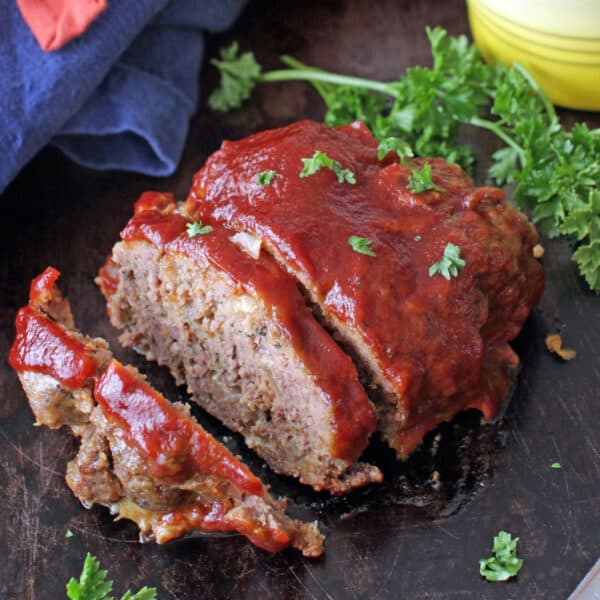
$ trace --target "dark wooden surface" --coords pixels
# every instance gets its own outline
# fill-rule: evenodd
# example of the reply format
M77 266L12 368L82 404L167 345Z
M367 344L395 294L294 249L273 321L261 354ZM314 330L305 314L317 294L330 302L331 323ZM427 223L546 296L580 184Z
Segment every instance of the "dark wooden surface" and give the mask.
M600 299L589 292L576 272L567 243L546 241L547 290L515 345L524 363L513 398L501 423L481 426L478 414L467 414L440 428L441 438L436 454L432 435L407 464L397 464L387 450L374 442L368 453L385 471L386 483L338 500L314 493L292 481L272 475L242 444L214 421L196 411L202 423L247 460L280 493L290 495L292 513L319 520L327 538L325 557L307 561L292 551L270 556L236 536L190 539L163 546L137 544L135 528L126 522L114 523L105 509L84 510L67 489L63 478L66 462L75 454L75 443L67 432L33 428L31 414L17 380L4 359L0 362L0 502L0 598L62 599L67 578L78 574L86 551L96 555L115 581L118 598L128 586L156 585L161 598L273 598L550 599L566 597L600 554L600 369L597 353L600 337ZM78 167L53 150L44 150L21 174L1 199L4 214L0 220L0 356L7 357L16 309L26 302L29 280L50 263L63 271L62 286L72 302L77 322L86 333L107 337L120 359L135 362L172 400L185 397L164 371L119 348L92 279L131 212L133 200L145 189L169 190L184 198L194 172L224 138L236 138L303 117L321 118L323 110L316 95L304 84L264 85L242 111L221 118L201 106L192 128L182 164L176 175L163 181L124 173L97 173ZM423 26L440 24L454 34L469 31L463 1L340 1L256 3L249 6L232 32L210 39L208 52L236 37L268 67L276 67L278 54L285 52L326 68L384 79L394 77L410 65L430 62ZM489 555L493 536L501 528L519 536L524 566L517 580L507 584L487 583L478 574L478 559ZM544 350L544 335L558 330L579 353L576 360L564 364ZM490 139L475 137L482 158L492 150ZM204 71L203 90L214 86L214 74ZM599 127L599 115L564 115L584 119ZM435 469L441 474L439 484L431 479ZM562 463L562 470L550 469L553 461ZM68 528L75 536L64 538Z

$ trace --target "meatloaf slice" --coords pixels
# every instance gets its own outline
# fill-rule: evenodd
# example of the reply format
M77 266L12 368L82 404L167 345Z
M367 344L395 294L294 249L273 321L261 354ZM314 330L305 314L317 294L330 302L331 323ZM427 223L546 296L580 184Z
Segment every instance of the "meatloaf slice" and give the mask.
M243 434L246 441L275 471L294 476L318 490L342 493L354 487L382 480L378 468L356 462L375 427L375 411L359 382L355 367L309 311L294 279L268 255L235 238L222 227L203 228L176 206L170 194L145 193L136 204L135 214L123 232L98 280L107 301L111 323L124 331L119 340L169 368L179 383L187 383L189 392L200 405L232 429Z
M284 128L263 132L236 142L224 142L195 177L186 210L194 218L252 236L301 283L321 319L356 362L378 411L378 429L403 459L419 444L425 433L464 408L478 408L488 420L497 415L510 390L518 359L508 343L517 335L543 288L543 271L531 252L538 239L534 227L512 206L506 203L501 189L475 187L461 168L433 158L402 161L393 153L379 159L377 142L362 123L336 128L304 120ZM275 173L269 185L261 185L257 175L265 171ZM445 251L460 252L456 265Z
M322 537L315 525L293 520L284 514L285 502L274 500L255 476L236 458L197 424L186 406L180 403L171 404L150 386L133 367L125 367L113 359L104 340L88 338L75 330L68 302L62 298L55 284L60 273L50 267L32 283L29 305L20 310L17 317L17 335L10 354L10 364L17 372L38 423L54 428L68 425L81 440L78 455L68 464L66 480L71 490L85 506L100 504L109 507L112 513L134 521L139 527L141 540L154 540L161 544L189 532L240 532L256 545L268 551L277 551L291 545L301 550L308 557L322 554Z

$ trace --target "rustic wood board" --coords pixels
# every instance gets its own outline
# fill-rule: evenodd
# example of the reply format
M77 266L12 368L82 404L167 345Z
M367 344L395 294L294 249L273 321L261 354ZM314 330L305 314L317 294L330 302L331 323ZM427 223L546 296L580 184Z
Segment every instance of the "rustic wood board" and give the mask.
M432 435L410 462L397 464L388 450L374 442L368 453L385 470L385 484L337 500L313 492L290 480L272 475L238 440L210 418L196 411L202 423L242 456L273 485L274 492L290 496L292 513L319 520L328 537L325 557L307 561L291 550L274 556L256 549L239 536L190 539L163 546L137 544L135 528L126 522L114 523L105 509L84 510L67 489L63 478L66 462L74 455L75 443L66 432L32 428L33 419L16 378L3 358L0 365L0 497L2 504L0 539L0 598L62 599L66 580L79 573L86 551L95 554L114 579L118 598L128 586L156 585L161 598L285 598L540 599L565 598L600 555L600 368L597 351L600 335L600 299L589 292L577 274L566 243L545 241L547 286L542 300L515 344L523 365L512 400L501 423L482 426L476 414L465 414L439 430L442 436L437 453L432 455ZM26 302L29 280L50 263L63 271L62 286L72 302L77 323L86 333L107 337L119 358L136 363L171 399L185 399L184 391L175 387L167 373L119 347L92 279L131 213L133 200L145 189L171 191L183 199L193 174L224 137L233 139L304 117L319 119L323 111L317 96L303 83L263 86L242 111L221 118L202 105L192 127L181 167L172 178L159 180L118 172L96 173L74 165L56 151L44 150L21 174L2 197L0 288L0 356L6 357L12 340L15 311ZM250 5L232 31L209 41L208 54L236 37L268 67L276 67L278 55L286 51L321 67L378 78L392 78L410 65L430 63L424 25L440 24L454 34L469 31L463 1L339 1L269 3L265 0ZM488 584L478 575L478 558L489 555L493 536L502 527L520 537L520 553L526 562L518 579L507 584ZM545 333L557 331L579 352L576 360L564 364L544 350ZM565 119L584 119L598 128L600 115L564 113ZM480 157L489 156L491 140L476 136ZM203 72L203 90L214 86L214 73ZM434 469L440 472L439 486L430 479ZM553 461L562 463L562 470L550 469ZM64 538L68 528L75 536Z

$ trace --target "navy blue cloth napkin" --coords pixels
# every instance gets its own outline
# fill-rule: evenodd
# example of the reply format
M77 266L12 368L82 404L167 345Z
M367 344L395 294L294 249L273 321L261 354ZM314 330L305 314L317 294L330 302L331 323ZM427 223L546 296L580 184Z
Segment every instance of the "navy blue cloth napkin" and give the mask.
M91 168L129 170L155 176L170 175L176 168L182 153L190 118L195 111L198 99L198 75L203 53L203 31L217 31L227 28L239 13L246 0L111 0L106 11L95 20L84 34L57 51L48 53L41 50L12 0L0 3L0 193L24 165L46 144L54 144L74 160Z

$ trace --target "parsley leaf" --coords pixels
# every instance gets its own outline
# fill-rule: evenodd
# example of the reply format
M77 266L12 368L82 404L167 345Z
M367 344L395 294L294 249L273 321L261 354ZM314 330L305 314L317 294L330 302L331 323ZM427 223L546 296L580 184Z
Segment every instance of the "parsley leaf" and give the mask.
M413 157L414 155L412 148L405 140L395 137L386 137L379 143L377 156L379 160L381 160L386 157L388 153L395 152L402 162L407 157Z
M480 560L480 573L488 582L505 581L512 577L516 576L522 567L524 561L516 556L518 538L512 538L511 534L500 530L494 538L493 549L494 556Z
M366 238L361 237L353 235L348 238L348 244L355 252L367 255L373 257L377 256L371 249L372 241Z
M65 534L65 538L70 538L74 536L73 532L69 529L68 528Z
M421 193L430 190L443 191L443 189L433 183L431 176L432 168L430 163L426 163L421 170L415 169L412 171L407 188L416 193Z
M277 174L275 170L267 170L260 172L257 176L257 183L263 187L269 185L273 180Z
M558 462L554 462L551 464L551 468L557 470L562 468L560 463Z
M156 592L155 588L150 588L145 586L136 593L132 594L129 590L122 596L121 600L157 600Z
M100 570L99 562L89 552L85 559L83 569L79 581L72 578L68 582L66 587L67 595L70 600L105 600L112 589L112 581L106 581L107 570Z
M196 221L192 223L187 223L186 228L188 237L192 238L198 235L205 235L211 232L214 229L209 225L203 226L201 221Z
M326 154L320 151L316 151L311 158L301 158L304 166L300 174L301 179L302 178L310 176L318 172L321 168L325 167L333 170L334 161Z
M313 175L323 168L329 169L335 173L340 183L356 184L356 179L354 174L350 169L344 168L339 162L332 159L325 153L317 150L311 158L301 158L304 165L299 177L304 178Z
M445 248L443 256L441 260L431 265L429 269L429 276L431 277L438 273L442 275L446 280L450 280L451 276L456 277L458 276L458 271L464 268L466 264L465 260L460 257L460 248L452 243L448 243Z
M112 600L112 596L108 596L112 592L113 582L106 580L107 570L101 570L98 560L89 553L87 553L81 575L79 581L74 578L70 579L66 586L67 596L70 600ZM157 597L155 588L149 588L145 586L133 595L131 591L127 591L120 600L156 600Z
M247 52L238 56L238 43L234 41L229 47L221 49L220 54L221 60L212 59L211 63L219 69L221 76L219 87L213 91L208 100L209 106L214 110L225 112L239 106L245 100L249 98L261 73L261 67L256 61L252 52Z

